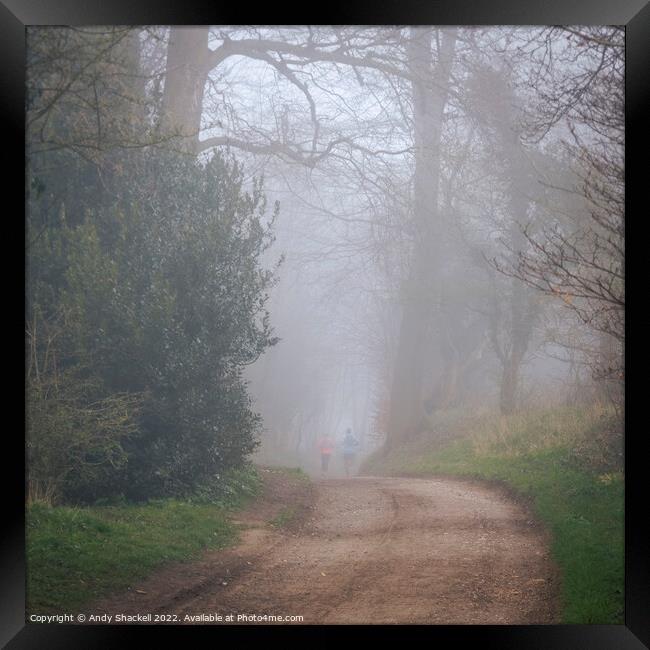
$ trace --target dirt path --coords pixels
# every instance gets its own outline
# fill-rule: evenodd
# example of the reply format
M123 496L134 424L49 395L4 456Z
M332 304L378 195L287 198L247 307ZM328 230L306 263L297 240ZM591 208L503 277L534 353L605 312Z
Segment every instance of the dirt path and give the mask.
M362 478L316 482L310 494L303 489L301 506L305 513L301 525L280 532L268 524L277 501L256 506L241 517L242 543L234 549L207 554L202 561L168 567L126 593L103 602L95 610L101 612L177 614L184 623L186 615L235 614L234 623L242 624L237 615L300 615L305 624L355 623L506 624L557 623L558 582L556 570L549 557L547 536L522 507L496 488L449 479ZM280 494L286 505L295 502L297 495Z

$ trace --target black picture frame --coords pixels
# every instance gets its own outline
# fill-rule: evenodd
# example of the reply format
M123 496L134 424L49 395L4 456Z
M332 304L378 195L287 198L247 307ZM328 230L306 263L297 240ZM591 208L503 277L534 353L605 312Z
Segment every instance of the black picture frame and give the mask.
M645 268L641 247L648 244L643 230L648 143L644 128L648 113L650 58L650 7L645 0L576 0L570 1L506 0L479 3L471 0L446 0L442 1L392 0L375 4L355 2L328 4L319 12L291 11L271 3L257 9L232 3L209 3L198 0L112 0L4 0L0 7L0 32L1 100L7 162L5 200L12 193L24 210L24 162L25 32L26 25L141 24L244 24L254 19L255 24L411 24L462 25L625 24L626 28L626 238L628 248L626 267L626 406L625 429L626 482L625 527L625 625L482 626L373 626L359 630L363 626L335 627L318 626L256 627L213 627L93 626L25 624L24 477L24 439L16 434L16 427L5 427L3 475L9 479L4 496L4 530L0 545L0 641L6 648L110 648L133 644L153 643L152 635L164 635L169 643L186 643L187 635L198 633L212 644L245 637L247 641L268 643L268 633L281 634L298 643L339 634L365 641L380 637L388 643L417 638L440 647L465 643L491 648L570 649L638 649L650 646L650 544L645 503L645 426L635 423L634 415L644 416L641 404L647 355L641 336L649 330L650 318L643 315ZM19 223L13 211L5 210L5 254L12 245L7 226ZM13 277L14 266L9 268L5 277Z

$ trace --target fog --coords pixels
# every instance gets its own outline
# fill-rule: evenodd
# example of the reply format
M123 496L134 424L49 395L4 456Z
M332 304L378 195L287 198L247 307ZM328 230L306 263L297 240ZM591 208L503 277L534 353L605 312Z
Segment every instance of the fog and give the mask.
M412 80L388 79L386 73L317 63L301 68L300 83L255 58L235 57L228 71L237 119L220 132L251 139L251 131L271 140L277 132L307 151L314 126L308 113L313 102L323 143L328 137L346 143L311 167L281 153L261 156L244 152L247 168L264 174L268 198L281 206L268 262L284 256L268 306L279 342L247 370L251 393L265 423L259 461L300 466L313 473L318 463L317 440L326 432L341 440L348 427L359 437L361 458L383 445L387 435L385 420L395 398L395 368L404 316L404 294L422 239L435 259L412 289L407 301L426 306L417 316L426 321L414 355L422 362L416 386L423 404L414 435L434 430L437 412L451 409L480 412L502 410L594 399L590 351L612 332L597 331L568 308L574 296L553 299L558 287L534 287L499 272L544 242L544 228L590 229L590 203L582 190L577 153L563 147L564 137L577 129L586 140L594 136L588 125L546 117L550 79L544 79L539 49L546 46L557 55L555 76L582 75L595 54L588 49L577 57L577 45L559 33L542 35L539 29L493 29L459 30L444 86L427 87L427 79L420 80L426 93L445 94L439 125L428 111L418 116L413 95L419 91ZM368 29L369 39L385 38L378 51L394 65L415 66L402 46L408 38L432 38L432 71L442 51L441 38L455 30L421 29L386 31ZM203 120L207 140L223 105L209 101ZM508 372L515 383L513 403L503 406L503 387ZM416 128L440 130L438 142L417 141ZM301 28L274 33L290 42L304 38ZM432 232L420 228L418 210L435 225ZM424 188L417 188L417 164L424 168ZM439 160L427 160L427 147L436 145ZM437 205L417 206L419 192ZM334 38L334 31L320 28L321 39ZM528 240L521 234L526 227L535 235ZM244 37L235 30L230 38Z
M199 429L252 441L237 452L260 463L295 466L319 473L319 439L333 436L336 452L331 472L342 476L341 443L348 428L357 439L356 472L366 456L442 435L441 417L499 413L503 416L541 407L607 401L621 408L623 371L622 34L618 28L408 27L215 27L95 30L37 29L31 30L29 156L33 184L51 194L31 194L31 233L72 228L83 250L105 247L113 269L136 268L135 254L114 247L120 219L97 216L97 236L83 230L96 212L150 205L154 221L143 222L145 249L158 236L162 247L180 237L169 253L151 252L148 269L199 269L183 287L216 270L192 261L208 231L186 244L193 217L170 216L168 235L151 234L151 223L177 213L204 214L188 199L194 186L161 162L160 183L145 170L157 152L181 153L205 171L219 158L237 166L241 191L260 198L248 213L260 216L231 230L251 267L223 277L257 278L257 284L242 284L205 309L207 289L185 311L188 349L157 363L140 343L125 347L122 355L154 370L137 381L100 354L96 332L112 332L106 321L93 325L90 298L74 255L57 267L66 269L45 312L54 324L61 304L78 328L62 358L72 368L82 359L94 359L108 393L152 394L176 414L185 402L171 388L185 362L206 366L199 392L220 400L237 384L248 433L219 419L231 406L230 397L211 415L194 404L187 413L203 413ZM165 340L180 294L161 292L146 341ZM229 332L258 332L237 352L215 340ZM112 341L120 349L131 313L122 304ZM44 253L34 250L31 260L34 279L48 283ZM240 312L249 288L248 320L233 327L226 318ZM101 50L110 53L72 74L79 60ZM233 196L225 191L206 208L220 210ZM150 289L134 289L135 315ZM210 259L226 260L235 249L222 238L225 248ZM96 187L96 199L79 198L85 187ZM246 237L263 232L255 249ZM138 286L156 286L154 277Z

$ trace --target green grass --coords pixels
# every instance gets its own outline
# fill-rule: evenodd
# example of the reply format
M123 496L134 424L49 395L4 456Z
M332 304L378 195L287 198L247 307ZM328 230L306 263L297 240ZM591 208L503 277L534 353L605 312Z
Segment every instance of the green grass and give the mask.
M269 522L273 527L280 528L287 528L291 526L300 514L300 510L293 506L286 506Z
M308 475L299 467L274 467L272 471L279 472L283 473L290 478L306 483L310 483L311 481Z
M552 553L562 572L563 623L623 624L624 582L624 483L620 450L622 441L613 414L597 409L556 409L508 417L488 416L458 422L458 437L442 445L424 439L387 456L371 458L364 469L368 472L422 476L441 475L479 478L499 481L528 498L537 514L552 533Z
M250 464L243 467L230 470L223 476L215 477L215 480L199 488L196 492L188 501L195 504L209 504L218 506L227 510L235 510L243 507L254 498L259 495L262 489L262 479L256 468Z
M272 518L268 523L275 528L282 529L290 529L302 518L305 513L305 507L302 505L290 505L282 508L275 517ZM293 481L297 484L310 484L311 480L307 474L299 467L274 467L266 470L274 473L278 473L282 474Z
M215 506L203 506L171 500L144 505L86 507L82 508L53 507L37 504L30 506L27 515L27 613L57 613L74 612L84 604L111 591L129 586L136 580L144 577L156 567L166 562L190 559L197 552L206 548L221 548L235 541L235 531L222 509Z
M236 528L229 522L228 513L244 505L260 491L261 481L252 466L230 473L189 500L153 500L145 504L96 505L89 507L50 506L38 503L28 506L26 514L27 605L27 613L62 613L78 611L86 604L115 590L122 589L145 577L155 568L168 562L190 560L207 548L224 548L237 540Z

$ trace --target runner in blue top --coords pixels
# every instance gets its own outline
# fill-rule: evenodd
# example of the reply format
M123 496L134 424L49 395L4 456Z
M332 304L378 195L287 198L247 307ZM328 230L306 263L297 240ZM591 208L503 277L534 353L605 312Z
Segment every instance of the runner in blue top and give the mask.
M349 477L351 468L352 468L359 445L359 441L354 437L350 428L348 428L345 435L342 446L344 458L344 462L346 477Z

